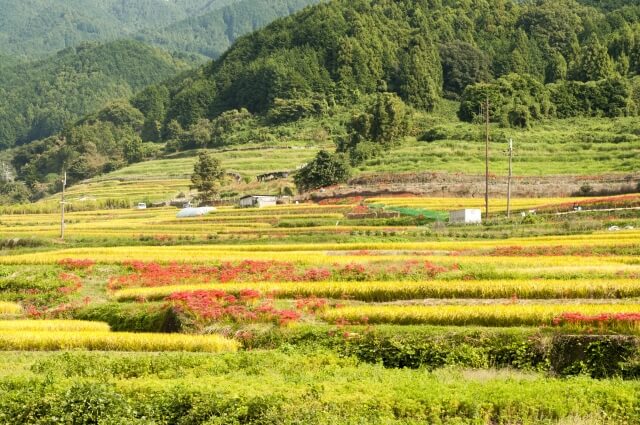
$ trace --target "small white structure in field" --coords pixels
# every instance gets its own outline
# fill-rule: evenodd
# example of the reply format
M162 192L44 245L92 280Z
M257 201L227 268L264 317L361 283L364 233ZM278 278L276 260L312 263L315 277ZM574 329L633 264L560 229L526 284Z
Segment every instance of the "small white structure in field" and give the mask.
M178 212L176 216L178 218L190 218L203 216L217 210L213 207L204 207L194 208L188 207L190 208L185 208Z
M449 215L449 220L451 224L478 224L482 223L482 213L480 209L465 209L463 210L451 211Z
M278 196L262 195L248 195L240 198L239 202L239 206L243 208L256 207L260 208L273 206L277 206Z
M141 203L143 202L139 203L138 203L136 208L139 210L143 210L147 208L147 207L146 203Z

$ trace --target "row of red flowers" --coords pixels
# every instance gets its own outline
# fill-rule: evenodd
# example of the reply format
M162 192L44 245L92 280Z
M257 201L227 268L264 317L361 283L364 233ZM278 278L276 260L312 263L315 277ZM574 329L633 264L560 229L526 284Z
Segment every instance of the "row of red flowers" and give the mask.
M262 322L268 322L283 325L300 320L302 313L312 314L324 308L327 304L327 300L314 298L300 299L296 301L296 310L288 309L278 309L274 304L274 300L261 294L257 291L248 289L240 292L238 296L219 290L204 290L189 292L176 292L165 299L179 311L192 316L198 322L205 324L215 322L247 323Z
M577 325L604 325L618 323L626 323L631 324L640 323L640 313L606 313L595 315L586 315L579 313L565 313L553 319L553 324L557 326L566 324Z
M305 268L289 262L246 260L238 263L225 262L212 266L181 264L162 265L157 263L149 263L138 261L130 261L123 264L129 268L130 273L109 278L108 289L115 290L125 287L154 287L188 283L289 281L294 282L319 281L356 281L402 279L406 280L435 278L439 274L460 269L458 265L444 266L425 261L413 260L390 265L372 264L366 265L354 263L343 265L335 264L329 267L317 267Z

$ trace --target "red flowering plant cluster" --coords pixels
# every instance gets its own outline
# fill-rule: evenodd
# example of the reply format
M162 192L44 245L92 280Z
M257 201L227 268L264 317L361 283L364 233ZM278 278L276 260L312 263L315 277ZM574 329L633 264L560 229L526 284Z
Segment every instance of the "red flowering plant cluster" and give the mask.
M74 274L70 273L63 272L59 274L59 278L61 281L66 283L66 286L62 286L57 288L58 291L66 295L79 291L82 287L82 281L80 277Z
M301 298L296 299L296 309L304 312L314 314L323 310L327 308L328 304L327 300L322 298L318 298L314 296L313 297Z
M75 300L58 304L50 307L44 306L39 307L32 304L26 305L25 310L28 317L35 319L54 319L73 318L73 313L79 309L87 306L91 301L91 297L84 297L83 299Z
M109 289L115 290L125 287L149 287L191 283L208 283L279 281L302 281L328 279L330 275L318 270L299 270L293 263L287 262L246 260L238 263L226 262L213 266L205 266L182 264L161 265L156 263L147 263L136 261L132 261L124 263L132 273L125 275L112 277L108 285Z
M616 255L618 250L629 247L607 247L581 246L538 246L524 247L515 245L513 246L499 247L488 250L482 250L473 252L468 254L488 256L522 257L555 256L595 256Z
M569 328L573 330L585 330L589 332L596 330L601 332L605 331L618 332L636 332L640 330L640 313L606 313L595 315L587 315L579 313L574 313L568 312L554 318L552 322L554 326Z
M110 291L130 287L155 287L182 284L197 284L239 282L302 282L341 281L391 280L395 279L412 280L433 278L442 273L459 270L459 265L443 266L423 261L411 261L395 264L366 264L352 263L344 265L337 264L327 267L316 267L306 268L290 262L245 260L238 263L224 262L217 265L206 265L173 264L165 265L135 261L123 263L130 273L111 277L108 284Z
M73 271L74 270L91 270L94 265L95 265L95 261L90 259L77 259L67 258L58 261L58 265L64 269Z
M44 312L75 301L79 300L83 282L81 275L84 274L87 266L83 266L77 271L72 272L66 268L61 269L56 267L44 266L35 266L31 268L16 268L10 275L3 279L3 299L20 303L28 314L38 316L35 312Z
M297 321L301 318L301 314L297 311L285 309L279 309L275 307L272 299L265 297L257 291L251 290L242 290L237 296L221 290L201 290L190 292L177 292L164 299L169 303L179 312L190 316L197 325L204 326L211 323L222 323L243 324L260 322L265 323L274 323L281 326Z

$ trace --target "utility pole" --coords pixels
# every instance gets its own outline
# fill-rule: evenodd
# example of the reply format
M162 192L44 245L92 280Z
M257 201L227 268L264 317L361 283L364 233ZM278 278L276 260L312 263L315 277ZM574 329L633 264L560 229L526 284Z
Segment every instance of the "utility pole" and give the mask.
M65 222L65 204L66 206L65 197L65 192L67 181L67 175L66 171L63 171L62 187L61 202L61 221L60 236L61 240L64 240Z
M508 171L507 192L507 218L510 218L511 212L511 196L512 174L512 169L513 147L513 139L509 139L508 154L508 163L509 167Z
M485 108L485 132L486 136L485 143L485 215L487 220L489 217L489 141L490 137L489 130L490 116L490 112L489 108L490 106L489 97L487 93Z
M9 168L6 163L2 160L2 173L0 177L0 181L7 183L14 181L13 177Z

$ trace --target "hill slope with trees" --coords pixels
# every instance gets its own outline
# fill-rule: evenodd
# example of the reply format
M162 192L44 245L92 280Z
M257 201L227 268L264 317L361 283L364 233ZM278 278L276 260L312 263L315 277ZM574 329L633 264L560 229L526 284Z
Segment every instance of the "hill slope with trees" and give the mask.
M459 102L459 119L472 122L477 119L481 101L490 98L492 119L501 126L526 128L551 118L636 115L640 101L640 6L622 1L615 7L591 1L585 4L572 0L543 0L527 2L512 0L400 0L332 0L278 21L250 35L242 37L219 59L181 78L145 89L120 108L127 119L102 121L99 113L65 132L61 145L78 143L78 132L83 133L82 144L86 145L97 127L108 125L120 132L124 128L145 142L164 143L165 152L269 140L269 127L316 117L331 116L336 108L350 108L353 115L332 138L339 150L354 165L397 147L405 135L418 131L404 120L417 110L428 113L445 97ZM19 175L35 181L66 165L59 155L55 161L45 142L39 150L24 149L14 163ZM98 165L77 175L76 179L102 172ZM437 130L425 139L438 140ZM97 162L114 165L109 157ZM45 171L38 164L48 164Z
M214 10L234 2L234 0L142 0L132 1L110 0L26 0L17 2L13 0L0 0L0 51L9 54L29 57L44 56L89 40L106 40L130 36L145 28L164 27L187 18Z
M160 29L146 29L135 35L136 39L173 51L193 53L212 58L217 58L222 54L241 36L255 31L280 17L286 16L310 5L317 3L321 0L241 0L222 8L197 16L189 18Z
M219 56L238 36L257 29L278 17L287 15L319 0L137 0L133 1L111 0L26 0L22 1L0 0L0 53L28 59L43 57L63 49L76 46L85 41L101 41L122 38L134 38L155 43L171 51L182 51L197 52L212 58Z
M86 43L62 51L53 57L44 60L6 68L0 72L0 148L7 148L51 135L62 130L65 124L74 122L84 115L101 108L107 101L117 98L127 98L149 85L166 79L188 68L187 64L173 57L164 51L138 42L122 40L105 44Z

